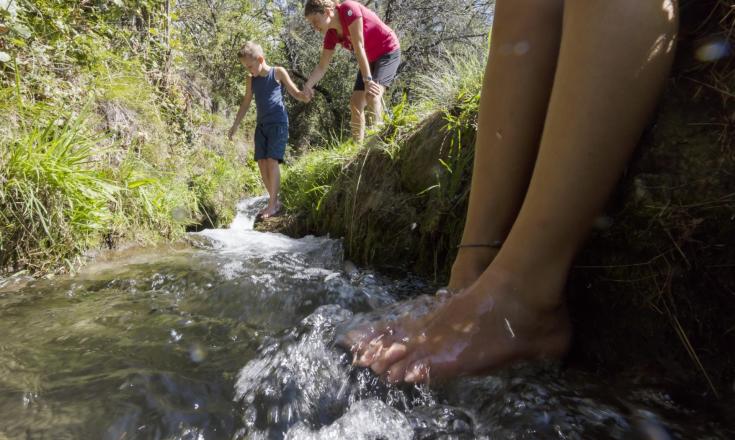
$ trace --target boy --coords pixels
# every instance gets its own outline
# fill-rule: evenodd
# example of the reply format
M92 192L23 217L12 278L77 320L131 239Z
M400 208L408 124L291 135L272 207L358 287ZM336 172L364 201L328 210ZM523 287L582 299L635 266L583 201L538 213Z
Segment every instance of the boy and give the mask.
M241 63L251 74L247 80L246 91L233 124L227 136L231 140L247 111L254 95L256 104L256 126L254 140L254 157L258 164L262 179L269 195L268 206L258 214L264 219L277 215L282 207L277 197L280 187L280 175L279 164L283 162L288 135L288 118L283 99L281 86L285 85L287 91L298 100L305 101L305 96L295 85L284 67L269 66L264 59L264 53L261 46L249 40L238 52L238 57Z

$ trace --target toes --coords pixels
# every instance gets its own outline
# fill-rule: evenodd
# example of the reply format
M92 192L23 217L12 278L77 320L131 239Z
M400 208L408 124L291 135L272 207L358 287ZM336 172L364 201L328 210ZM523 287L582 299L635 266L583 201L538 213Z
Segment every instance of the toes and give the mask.
M377 358L384 347L383 343L384 335L380 335L372 340L361 354L359 351L354 354L356 359L355 363L357 366L366 367L371 365Z
M395 363L405 357L408 348L403 344L399 343L393 343L385 350L381 350L374 354L370 367L376 374L380 375Z
M406 368L411 362L407 357L396 362L391 366L390 366L385 375L387 382L392 384L396 384L404 381L406 373Z
M428 382L430 375L430 365L427 360L422 359L411 363L411 365L405 370L405 374L403 380L408 383L419 383Z

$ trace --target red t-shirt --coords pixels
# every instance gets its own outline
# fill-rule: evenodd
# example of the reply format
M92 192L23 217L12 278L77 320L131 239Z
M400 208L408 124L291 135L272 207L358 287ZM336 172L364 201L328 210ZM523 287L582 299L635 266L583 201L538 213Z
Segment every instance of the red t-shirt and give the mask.
M330 29L325 33L323 48L333 51L338 43L348 50L352 50L351 39L348 26L358 18L362 16L363 26L363 35L368 62L372 62L384 55L400 48L399 41L395 33L372 11L361 4L351 0L347 0L336 5L335 9L340 19L343 35L341 39L335 29Z

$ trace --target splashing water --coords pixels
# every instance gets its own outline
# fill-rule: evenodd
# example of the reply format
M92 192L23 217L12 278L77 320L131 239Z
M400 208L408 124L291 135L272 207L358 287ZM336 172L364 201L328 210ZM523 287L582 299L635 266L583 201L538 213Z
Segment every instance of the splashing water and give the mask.
M249 199L238 205L239 214L229 228L189 234L187 244L122 253L116 259L94 263L74 277L46 280L0 279L0 438L157 439L441 439L735 438L733 428L716 417L717 407L706 412L692 410L666 389L634 387L608 387L592 376L545 367L518 367L491 377L459 380L441 387L388 386L365 369L352 367L350 354L335 346L334 339L356 323L429 311L433 300L420 296L408 303L395 303L405 292L426 293L434 289L428 282L407 276L395 281L343 261L341 241L320 237L291 238L252 230L253 218L266 199Z

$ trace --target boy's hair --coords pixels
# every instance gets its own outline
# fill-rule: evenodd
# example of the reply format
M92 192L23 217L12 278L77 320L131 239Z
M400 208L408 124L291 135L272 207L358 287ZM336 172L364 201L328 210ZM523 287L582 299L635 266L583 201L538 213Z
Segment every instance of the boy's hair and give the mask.
M325 10L333 8L337 2L332 0L307 0L305 3L304 12L304 16L308 16L315 13L320 13L324 14Z
M259 57L264 57L264 53L262 47L258 44L252 41L248 41L242 46L238 52L238 58L240 59L245 58L256 59Z

